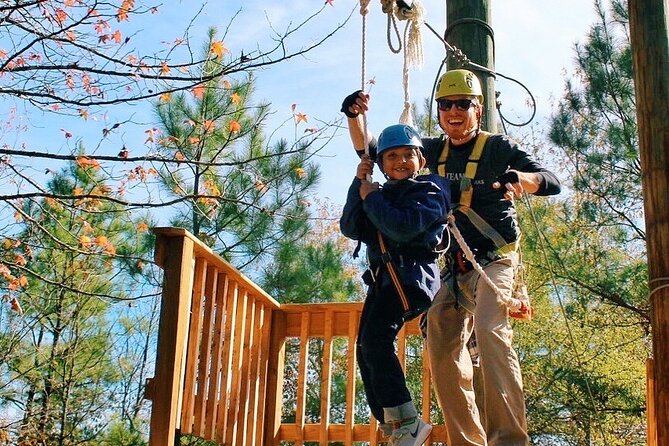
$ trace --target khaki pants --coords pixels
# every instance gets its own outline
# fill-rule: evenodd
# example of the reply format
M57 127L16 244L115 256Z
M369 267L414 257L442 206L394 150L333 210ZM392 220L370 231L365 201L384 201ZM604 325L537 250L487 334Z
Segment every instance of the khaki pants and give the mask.
M509 321L507 308L497 297L492 288L474 271L458 275L457 280L462 293L475 302L474 314L457 304L454 294L444 285L435 298L427 316L427 346L435 391L440 406L444 414L449 439L448 446L529 446L521 372L517 355L512 346L512 329ZM511 293L518 259L516 255L487 264L484 270L496 285L507 295ZM480 356L486 420L482 422L475 400L473 385L473 367L466 344L473 330L475 332Z

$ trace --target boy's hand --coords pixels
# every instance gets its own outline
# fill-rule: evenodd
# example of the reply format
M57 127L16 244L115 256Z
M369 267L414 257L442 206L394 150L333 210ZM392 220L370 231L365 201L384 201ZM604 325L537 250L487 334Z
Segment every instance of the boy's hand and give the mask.
M376 191L380 189L379 183L377 182L371 182L366 180L362 180L360 188L360 195L363 200L372 192Z
M373 170L374 164L372 160L370 159L368 155L363 155L358 165L356 173L356 177L364 181L371 177Z
M349 95L343 100L341 110L347 117L352 119L356 118L359 114L363 114L368 111L369 95L365 93L361 90L357 90Z

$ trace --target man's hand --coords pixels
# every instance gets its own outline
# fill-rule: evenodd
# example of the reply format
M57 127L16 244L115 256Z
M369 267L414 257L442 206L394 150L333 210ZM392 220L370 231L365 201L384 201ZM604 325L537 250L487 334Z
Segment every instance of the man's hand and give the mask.
M533 193L537 192L540 186L541 178L534 173L521 172L519 171L510 169L500 176L493 182L492 187L495 189L500 189L503 185L506 190L504 198L508 200L513 200L514 198L521 198L524 192Z
M361 90L357 90L349 95L343 100L341 110L349 118L354 119L360 114L364 114L368 109L369 95L365 93Z

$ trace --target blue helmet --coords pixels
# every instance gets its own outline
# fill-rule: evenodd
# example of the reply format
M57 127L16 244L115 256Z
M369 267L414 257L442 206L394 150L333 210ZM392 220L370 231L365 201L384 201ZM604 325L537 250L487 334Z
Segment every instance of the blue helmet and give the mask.
M396 124L388 127L383 130L379 136L377 141L376 162L384 175L383 168L382 155L385 150L391 149L396 147L407 146L415 148L417 150L421 165L425 165L421 150L423 147L421 139L416 129L411 126L404 124Z
M388 149L401 146L412 146L420 149L423 147L422 142L418 134L417 130L410 126L405 124L396 124L385 128L378 137L377 156L377 160L381 160L380 156L382 152Z

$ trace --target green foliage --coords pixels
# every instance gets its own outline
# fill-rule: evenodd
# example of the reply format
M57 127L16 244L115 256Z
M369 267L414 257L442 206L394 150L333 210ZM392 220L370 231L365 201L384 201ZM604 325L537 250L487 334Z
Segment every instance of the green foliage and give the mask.
M308 190L318 181L319 173L316 165L309 161L314 153L315 136L304 138L290 145L283 139L268 147L263 133L264 123L270 110L266 104L253 105L254 78L249 75L241 79L214 79L203 83L191 92L182 92L155 106L164 134L159 149L165 157L189 161L177 169L164 168L161 172L161 180L166 189L176 197L184 198L183 205L175 208L176 214L171 221L173 225L186 228L242 269L253 262L258 262L276 250L282 243L300 240L308 231ZM216 66L211 53L201 67L203 77ZM208 54L216 34L211 30L205 49Z
M135 223L114 203L89 197L107 189L104 177L94 167L85 167L72 163L69 168L57 173L49 184L49 193L83 197L68 202L51 200L27 201L18 212L22 216L24 229L16 238L22 246L26 257L15 265L28 277L27 283L15 293L23 308L23 314L0 314L6 324L0 335L0 407L10 408L22 417L16 425L15 438L46 445L89 440L106 428L106 416L123 407L107 391L122 382L122 373L115 362L124 357L124 350L115 344L114 307L132 295L136 297L140 284L137 263L146 253L148 244L144 233L138 232Z

